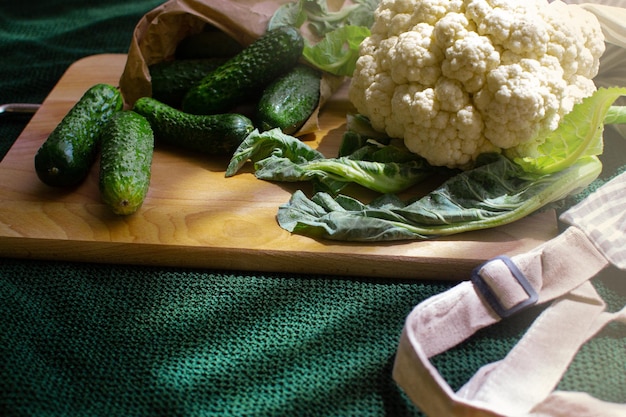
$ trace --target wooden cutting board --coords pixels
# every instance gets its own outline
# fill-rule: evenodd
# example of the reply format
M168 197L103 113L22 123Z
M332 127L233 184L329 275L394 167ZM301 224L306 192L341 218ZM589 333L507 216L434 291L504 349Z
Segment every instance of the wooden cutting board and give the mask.
M308 189L306 184L271 183L256 179L249 167L232 178L223 178L228 159L214 160L173 149L156 148L153 162L151 186L145 203L137 214L127 217L116 217L101 203L97 185L97 163L86 181L76 190L64 191L44 186L34 173L33 158L38 148L66 113L90 86L99 82L117 84L127 58L122 53L87 57L74 63L63 76L0 164L0 254L7 257L208 268L249 271L407 278L466 279L473 267L496 255L522 253L557 235L556 214L552 210L536 214L506 226L436 240L371 244L358 244L319 240L289 233L278 226L275 217L279 205L286 202L297 188ZM338 91L320 114L320 132L305 138L327 156L335 156L345 127L345 116L350 106L345 89Z

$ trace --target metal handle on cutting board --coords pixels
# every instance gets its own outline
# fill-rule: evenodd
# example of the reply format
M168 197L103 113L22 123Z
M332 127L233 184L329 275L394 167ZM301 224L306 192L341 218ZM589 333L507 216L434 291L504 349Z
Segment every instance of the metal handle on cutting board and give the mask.
M39 108L41 104L29 103L8 103L0 105L0 114L7 113L35 113Z

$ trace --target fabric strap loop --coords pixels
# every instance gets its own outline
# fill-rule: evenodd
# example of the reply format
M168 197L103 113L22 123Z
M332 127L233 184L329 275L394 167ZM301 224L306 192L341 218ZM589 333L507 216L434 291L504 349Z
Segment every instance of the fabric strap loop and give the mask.
M394 378L416 404L429 416L465 416L471 409L471 415L484 416L526 416L536 412L538 405L545 401L554 401L551 396L555 387L580 347L609 321L623 319L621 315L606 315L604 303L588 280L610 263L580 229L572 225L560 235L525 254L510 258L519 271L514 272L501 258L491 260L478 269L480 280L462 282L448 291L430 298L418 305L408 316L401 338L394 368ZM553 301L540 315L520 341L504 359L484 366L455 394L428 359L471 337L476 331L502 320L478 287L485 284L508 310L528 300L536 291L538 304ZM520 284L519 274L523 276L524 285Z
M537 293L521 271L517 267L509 257L505 256L499 256L487 262L498 264L492 267L497 269L497 274L493 275L489 274L485 271L485 264L475 269L472 273L471 280L474 285L481 293L483 297L500 318L506 318L536 303L538 299ZM506 286L499 285L501 277L508 277L504 280L509 280L514 279L519 283L521 291L516 291L510 285ZM500 291L494 291L493 287L500 289ZM513 302L506 302L513 299ZM502 298L500 295L506 295Z

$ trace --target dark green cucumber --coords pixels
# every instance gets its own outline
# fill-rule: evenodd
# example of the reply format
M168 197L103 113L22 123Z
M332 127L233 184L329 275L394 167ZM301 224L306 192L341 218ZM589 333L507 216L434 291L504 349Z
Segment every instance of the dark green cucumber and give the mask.
M169 61L165 61L149 66L149 70L151 78L152 92L152 97L158 100L175 107L180 107L183 99L188 90L201 81L207 74L226 62L226 58L208 58L204 59L181 59Z
M258 103L257 110L257 117L258 125L261 130L268 130L279 127L285 134L293 134L305 123L317 107L320 99L320 92L321 72L305 65L301 64L295 66L292 70L274 81L265 89Z
M72 187L82 182L88 174L97 157L99 141L104 126L113 114L121 110L123 106L123 100L120 91L109 84L96 84L87 90L84 94L62 119L38 150L34 158L34 163L36 172L41 181L50 186L63 187Z
M192 150L211 155L231 155L244 139L254 128L253 122L248 118L240 114L232 113L205 115L197 115L186 113L149 97L143 97L135 102L133 110L142 115L150 122L157 142L167 143L182 148Z
M258 96L263 89L276 78L290 70L296 64L302 53L304 45L303 37L297 29L285 26L269 31L227 62L207 75L199 84L189 90L184 99L182 107L185 112L196 114L213 114L226 112L236 105L250 101Z
M121 111L114 115L107 124L103 132L102 139L99 182L100 195L104 203L108 205L115 214L128 215L136 212L143 203L149 188L151 173L151 168L154 146L154 136L149 122L142 116L132 111Z
M240 52L244 48L237 41L227 34L216 28L211 28L213 29L190 35L182 40L177 46L175 53L176 59L192 59L215 58L229 58Z

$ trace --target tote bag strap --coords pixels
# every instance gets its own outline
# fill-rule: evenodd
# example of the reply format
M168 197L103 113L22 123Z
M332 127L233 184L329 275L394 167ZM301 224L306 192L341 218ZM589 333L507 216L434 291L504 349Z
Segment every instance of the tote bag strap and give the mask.
M587 415L596 417L626 415L626 405L604 403L587 395L552 392L580 347L612 320L626 321L626 308L618 313L606 313L604 303L588 280L609 263L580 229L571 226L562 234L532 251L512 258L497 257L475 271L471 281L462 282L448 291L426 300L417 306L407 318L400 341L393 372L396 380L415 404L429 416L583 416ZM531 305L553 301L540 315L520 341L503 360L483 366L457 393L453 391L428 359L455 346L479 330ZM588 415L580 410L589 409Z

